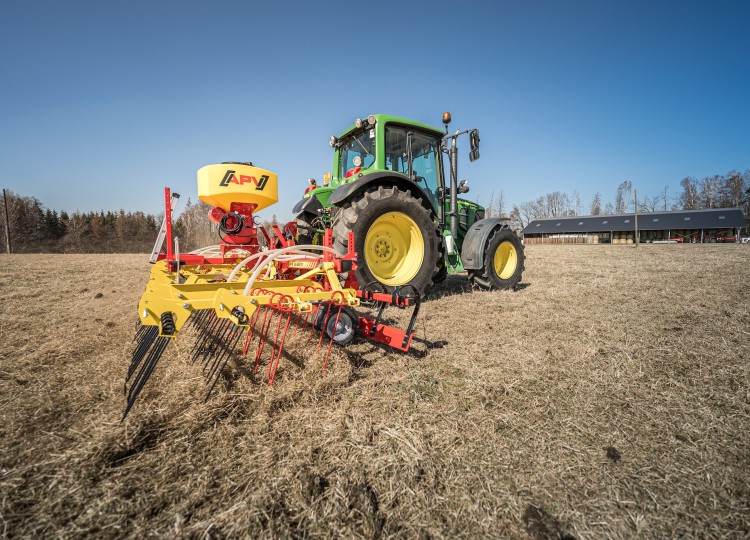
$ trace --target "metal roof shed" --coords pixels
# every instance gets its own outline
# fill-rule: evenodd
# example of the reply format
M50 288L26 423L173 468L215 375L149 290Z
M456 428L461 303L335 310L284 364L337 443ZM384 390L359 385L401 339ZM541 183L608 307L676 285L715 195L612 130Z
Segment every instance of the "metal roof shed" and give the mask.
M638 228L642 231L690 229L738 229L746 226L741 208L722 208L716 209L648 213L638 213ZM552 218L533 220L522 231L525 236L541 234L579 234L603 232L635 232L635 218L634 214Z

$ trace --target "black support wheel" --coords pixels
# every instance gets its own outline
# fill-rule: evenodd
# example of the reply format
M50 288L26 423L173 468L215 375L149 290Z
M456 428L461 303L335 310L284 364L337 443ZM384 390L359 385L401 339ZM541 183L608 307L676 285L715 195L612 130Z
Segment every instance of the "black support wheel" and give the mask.
M412 285L422 294L432 287L434 278L438 271L439 241L434 218L431 212L407 191L401 191L396 187L381 187L361 194L346 203L337 213L334 219L334 248L342 255L347 252L349 231L354 233L354 248L358 256L356 277L361 287L375 280L384 285L388 291L407 284Z
M476 270L468 270L469 279L474 286L483 289L517 289L520 282L524 268L525 256L523 246L518 236L507 227L494 229L487 241L483 257L483 268Z

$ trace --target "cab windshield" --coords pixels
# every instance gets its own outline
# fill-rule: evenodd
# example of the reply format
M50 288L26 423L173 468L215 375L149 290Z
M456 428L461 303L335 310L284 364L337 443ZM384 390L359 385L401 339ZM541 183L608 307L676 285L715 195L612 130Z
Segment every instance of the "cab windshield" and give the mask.
M340 161L341 167L339 176L343 179L356 173L358 168L369 168L375 161L375 130L371 129L357 135L344 139L340 148Z
M417 183L431 195L435 197L439 183L440 139L433 136L400 126L387 125L385 132L385 163L386 169L397 171L408 176L409 169L408 154L408 138L411 137L412 172Z

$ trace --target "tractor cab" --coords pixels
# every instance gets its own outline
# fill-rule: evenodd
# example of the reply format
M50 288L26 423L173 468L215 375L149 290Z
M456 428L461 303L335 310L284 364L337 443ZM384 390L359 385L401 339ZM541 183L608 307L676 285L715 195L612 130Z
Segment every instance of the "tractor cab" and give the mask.
M425 206L432 207L433 211L442 213L440 201L445 191L445 185L441 155L443 133L438 129L412 121L386 115L372 115L363 120L359 119L339 137L331 137L331 145L335 150L332 189L357 182L361 186L372 181L381 181L386 177L391 176L394 183L403 185L416 184L420 191L418 195Z
M330 209L356 192L366 190L369 186L390 184L411 191L421 204L439 217L442 223L447 198L441 153L444 132L428 125L389 115L371 115L364 119L358 119L338 137L332 136L329 141L334 150L334 162L329 182L312 190L308 189L293 209L305 241L312 239L303 231L312 229L311 223L325 221L331 216Z

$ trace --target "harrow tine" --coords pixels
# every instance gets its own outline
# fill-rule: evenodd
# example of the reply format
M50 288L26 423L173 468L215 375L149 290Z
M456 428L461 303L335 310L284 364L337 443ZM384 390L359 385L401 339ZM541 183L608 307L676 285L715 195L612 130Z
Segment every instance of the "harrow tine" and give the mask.
M276 357L275 362L272 354L271 361L269 368L269 375L268 379L269 385L273 385L276 374L282 354L284 345L291 319L293 313L289 313L286 318L286 322L279 347L278 353ZM271 372L271 367L274 369Z
M139 342L133 354L133 356L125 381L126 384L136 370L156 339L158 338L159 330L157 326L144 326L145 330L142 334Z
M256 309L252 316L243 346L242 352L242 356L246 356L248 348L254 336L255 329L259 316L261 309Z
M204 373L206 368L208 369L207 382L210 380L216 368L231 347L227 347L227 342L233 339L236 333L241 333L241 328L233 324L229 325L229 334L223 339L217 343L216 348L219 352L218 354L214 355L212 362L204 367Z
M187 318L183 327L183 329L187 329L191 327L195 324L195 321L194 312L189 312Z
M140 324L140 322L139 321L139 326L137 329L133 339L132 342L139 342L142 337L147 331L148 327Z
M258 352L260 348L260 345L263 339L263 335L266 323L266 320L268 316L267 308L263 307L263 319L261 322L260 327L257 333L258 337L258 345L256 346L255 357L254 372L257 372L259 361L259 357Z
M273 368L274 359L276 354L276 350L278 343L281 327L284 316L282 312L279 312L278 323L273 345L270 359L269 364L267 377L270 382L271 375L271 371Z
M141 386L145 383L164 349L168 343L169 339L170 338L163 337L155 339L153 347L150 350L134 379L132 384L127 394L129 399L132 396L136 387Z
M227 322L227 319L221 319L217 317L216 320L212 326L210 331L206 336L205 340L198 351L196 351L196 357L200 357L201 366L206 360L206 358L210 353L213 348L214 344L219 337Z
M266 312L260 334L259 335L259 341L258 346L256 350L256 356L255 361L254 372L257 372L262 354L268 334L272 321L274 313L270 308L266 308Z
M191 363L195 363L195 362L203 349L209 338L212 336L214 328L219 324L219 318L216 317L209 322L207 326L203 327L198 335L191 351L192 356L191 359Z
M131 409L145 384L146 384L169 342L171 338L165 337L160 337L155 340L154 345L151 349L145 361L138 372L127 394L127 403L122 416L121 421L123 421Z
M201 310L200 318L198 319L197 324L201 329L205 328L208 323L213 321L216 318L215 313L212 309L208 309L204 310Z
M308 342L309 342L313 335L314 329L314 323L315 319L318 309L320 309L319 305L315 305L310 315L310 332L308 336Z
M213 382L209 388L207 392L205 397L204 402L208 401L209 398L214 388L225 368L225 367L232 355L231 354L238 342L242 334L241 329L238 327L234 340L230 346L226 349L225 353L225 357L218 370L213 378ZM208 385L210 379L206 381Z
M333 329L327 351L324 361L323 366L323 372L325 373L332 346L337 329L342 309L342 306L339 306ZM324 334L327 328L327 324L323 329Z
M323 324L321 328L320 337L316 348L316 352L319 350L327 327L329 316L330 318L331 307L330 303L326 303L326 309L325 318Z
M296 315L297 321L295 327L294 335L296 335L299 331L300 326L303 318L303 314L299 311Z
M202 328L204 327L207 321L214 312L211 308L197 311L197 316L195 322L195 327Z
M242 351L242 356L245 357L248 349L253 337L252 328L248 328L248 329L245 333L245 338L243 342Z
M201 327L204 316L205 317L207 310L199 310L190 314L187 323L186 321L185 329L193 329Z
M208 363L214 355L217 349L224 338L227 332L233 324L229 319L223 319L212 340L199 363L204 366L203 369L204 373L208 364Z
M214 310L206 309L200 321L199 327L197 330L199 334L202 334L215 323L218 319L215 314Z

